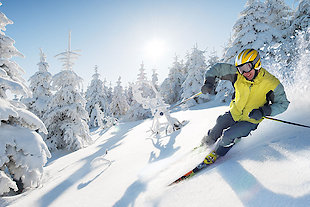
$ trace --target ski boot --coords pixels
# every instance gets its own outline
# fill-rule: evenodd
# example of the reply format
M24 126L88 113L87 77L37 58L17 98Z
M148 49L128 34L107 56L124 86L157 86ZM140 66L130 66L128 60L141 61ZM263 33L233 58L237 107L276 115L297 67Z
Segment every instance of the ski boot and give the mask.
M212 164L217 160L218 156L214 150L212 152L205 157L204 162L206 165L211 165Z

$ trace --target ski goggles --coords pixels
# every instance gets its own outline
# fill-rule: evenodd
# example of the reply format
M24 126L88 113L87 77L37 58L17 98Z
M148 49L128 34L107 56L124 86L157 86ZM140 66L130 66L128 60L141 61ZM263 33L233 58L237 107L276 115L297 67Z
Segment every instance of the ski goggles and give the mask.
M254 69L252 66L252 63L248 63L250 62L237 66L237 69L242 76L244 73L247 73Z

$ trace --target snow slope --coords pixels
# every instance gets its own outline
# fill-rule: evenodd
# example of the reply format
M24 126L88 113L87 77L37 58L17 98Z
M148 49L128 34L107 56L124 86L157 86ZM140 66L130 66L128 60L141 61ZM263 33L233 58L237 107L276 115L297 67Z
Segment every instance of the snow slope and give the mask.
M217 116L228 110L228 106L223 105L215 107L216 103L211 102L194 107L189 110L172 113L178 120L189 120L188 125L168 136L163 135L153 138L149 129L152 123L151 119L134 122L121 123L107 131L99 130L92 132L92 136L95 142L92 146L66 155L55 155L45 168L42 186L36 189L29 190L18 196L0 198L0 206L25 207L23 206L40 207L53 206L57 207L96 206L121 206L161 206L165 207L174 206L262 206L277 206L281 207L290 206L299 207L310 206L310 129L293 126L269 120L264 120L252 135L243 139L224 157L216 162L214 166L207 169L191 179L173 186L167 187L169 183L192 168L203 159L206 153L205 149L191 150L199 144L202 137L215 122ZM296 104L291 104L288 111L277 117L282 119L310 125L309 103L295 101Z

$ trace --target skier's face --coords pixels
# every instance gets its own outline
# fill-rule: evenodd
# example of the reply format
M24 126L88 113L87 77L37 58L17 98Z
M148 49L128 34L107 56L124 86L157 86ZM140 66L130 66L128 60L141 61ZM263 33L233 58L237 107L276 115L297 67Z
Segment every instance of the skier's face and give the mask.
M251 81L251 79L252 81L255 75L255 71L253 66L252 63L246 63L244 64L243 64L239 66L237 66L237 71L238 69L239 73L243 75L246 79Z
M255 75L255 71L253 68L252 70L248 72L244 72L243 75L246 79L251 81L251 79L252 81Z

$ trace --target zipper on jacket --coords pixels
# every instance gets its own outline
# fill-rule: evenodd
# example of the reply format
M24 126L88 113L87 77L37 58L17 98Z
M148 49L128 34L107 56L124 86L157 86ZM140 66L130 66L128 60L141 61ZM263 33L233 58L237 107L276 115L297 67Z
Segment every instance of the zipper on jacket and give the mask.
M249 95L247 100L245 106L247 105L248 101L251 91L251 89L253 85L253 83L251 83L249 87ZM242 116L245 115L243 113L245 108L246 107L244 107L241 112ZM241 118L241 116L239 120L240 122Z

